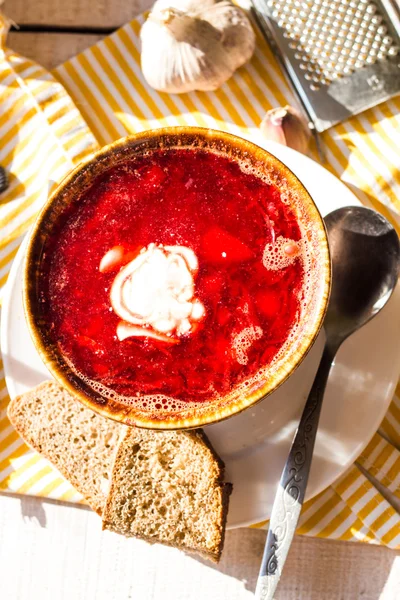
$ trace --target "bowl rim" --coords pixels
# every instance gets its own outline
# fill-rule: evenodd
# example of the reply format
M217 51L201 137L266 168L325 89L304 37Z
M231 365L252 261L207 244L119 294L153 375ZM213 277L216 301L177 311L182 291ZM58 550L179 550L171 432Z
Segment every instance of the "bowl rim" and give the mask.
M106 417L128 425L151 429L172 430L196 428L224 420L263 400L283 384L302 362L314 343L322 326L328 305L331 283L331 264L327 233L323 219L314 201L304 186L289 168L271 153L250 141L229 133L201 127L182 126L149 130L124 137L107 145L90 155L67 174L50 196L40 212L29 234L23 269L23 302L25 315L32 340L42 360L55 379L86 406ZM264 384L244 397L239 397L221 406L209 405L211 410L196 415L196 408L188 409L187 414L161 418L139 414L135 407L102 397L80 379L67 365L60 352L56 353L55 344L46 345L43 332L35 315L36 281L39 272L37 254L38 246L43 245L42 229L49 220L55 204L73 186L80 183L79 178L91 182L98 173L93 173L97 167L101 171L104 162L107 169L113 167L113 160L121 154L123 158L114 161L114 165L124 160L123 153L127 152L126 161L142 145L146 150L160 147L174 148L189 146L179 142L186 136L202 142L199 148L213 149L213 143L226 145L228 149L249 155L254 159L266 161L284 177L306 205L306 213L312 218L313 226L317 231L321 255L321 266L323 277L321 294L314 316L312 330L304 332L298 346ZM171 138L176 139L175 143L167 143ZM112 162L107 167L107 160Z

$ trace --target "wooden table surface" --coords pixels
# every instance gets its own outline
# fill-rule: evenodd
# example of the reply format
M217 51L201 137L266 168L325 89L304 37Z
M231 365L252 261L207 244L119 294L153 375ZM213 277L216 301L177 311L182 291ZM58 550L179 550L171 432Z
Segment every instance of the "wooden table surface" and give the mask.
M256 530L242 529L228 532L223 558L218 567L185 555L176 550L147 544L138 540L127 540L109 532L102 532L99 518L88 510L52 502L44 502L34 498L23 498L0 495L0 599L5 600L180 600L243 600L252 599L266 532ZM294 541L276 599L283 600L400 600L400 554L384 548L351 543L341 543L298 537ZM23 30L9 33L8 46L50 68L58 64L102 38L109 29L118 27L152 4L147 0L5 0L3 10ZM62 31L53 31L60 26Z

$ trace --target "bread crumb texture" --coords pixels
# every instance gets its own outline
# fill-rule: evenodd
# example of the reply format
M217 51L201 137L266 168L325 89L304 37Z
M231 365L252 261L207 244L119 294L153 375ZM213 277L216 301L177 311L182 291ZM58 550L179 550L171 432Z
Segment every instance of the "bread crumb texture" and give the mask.
M231 484L223 484L224 465L213 451L205 435L201 431L175 432L156 432L133 429L127 431L120 444L115 460L110 491L103 516L103 527L127 536L136 536L151 542L158 542L200 554L215 561L221 556Z
M84 406L57 383L49 381L24 394L13 399L8 406L8 415L12 424L27 444L47 458L74 487L83 495L90 505L98 514L102 513L109 487L109 477L120 434L126 427L102 417Z

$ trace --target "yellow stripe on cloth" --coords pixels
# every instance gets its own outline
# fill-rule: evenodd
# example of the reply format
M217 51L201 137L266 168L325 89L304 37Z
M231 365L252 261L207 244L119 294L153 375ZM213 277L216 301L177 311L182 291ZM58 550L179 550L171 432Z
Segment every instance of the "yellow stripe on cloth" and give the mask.
M219 129L253 138L266 111L275 106L295 103L293 96L270 49L257 30L257 49L251 61L215 92L194 92L177 95L160 93L149 87L142 76L140 65L140 27L144 20L142 16L49 73L45 69L7 49L0 52L0 100L3 111L0 117L0 162L8 171L10 187L0 198L0 286L4 284L22 237L48 196L49 188L96 148L96 143L105 144L127 134L163 126L194 125ZM379 430L354 465L343 474L337 482L304 505L298 529L300 534L340 540L380 543L400 549L400 516L366 476L372 476L400 499L400 386ZM328 160L327 169L351 187L361 202L382 212L400 230L400 153L396 141L400 135L400 99L396 98L334 127L322 135ZM44 460L28 449L12 429L5 412L8 400L3 371L0 364L0 489L82 503L82 497ZM0 34L4 40L5 27L3 22ZM254 526L265 528L267 521Z
M81 115L62 85L42 67L6 48L0 48L0 105L2 109L0 117L0 163L7 171L9 187L0 197L0 298L12 263L23 235L35 219L38 211L44 203L52 186L66 175L74 165L97 148L97 143ZM80 500L80 495L68 484L37 453L32 453L11 426L6 414L8 400L3 369L0 363L0 490L22 493L37 493L46 497L57 498L61 495ZM0 16L0 37L4 42L6 25Z
M334 489L331 487L322 492L304 505L297 532L299 534L346 541L360 541L372 543L376 543L376 537L371 529L363 523L360 519ZM268 526L268 521L265 521L252 527L260 528L264 528Z
M332 485L332 487L357 516L364 526L370 530L376 541L393 548L399 547L400 543L400 518L396 511L377 490L369 480L358 470L354 465L348 472ZM348 484L349 480L352 481L351 487L357 486L356 490L349 492L349 488Z
M400 499L400 454L399 450L384 438L377 433L374 437L373 443L377 438L379 441L371 452L371 443L357 459L358 464L375 479L381 483L386 489Z
M386 415L381 426L381 430L383 435L393 444L398 448L400 448L400 385L398 385L394 396L392 402Z

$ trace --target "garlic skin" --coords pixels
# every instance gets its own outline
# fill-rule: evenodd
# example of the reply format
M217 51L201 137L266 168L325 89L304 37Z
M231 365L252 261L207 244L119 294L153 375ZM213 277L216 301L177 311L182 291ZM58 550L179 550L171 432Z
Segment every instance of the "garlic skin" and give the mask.
M251 58L255 47L255 34L244 11L227 0L157 0L147 20L143 25L141 31L142 52L141 57L142 72L149 85L159 91L170 93L183 93L195 90L210 91L217 89L241 66Z
M268 139L287 146L305 154L307 153L311 137L311 132L303 116L295 108L288 106L270 109L266 114L260 125L260 129L264 136Z

